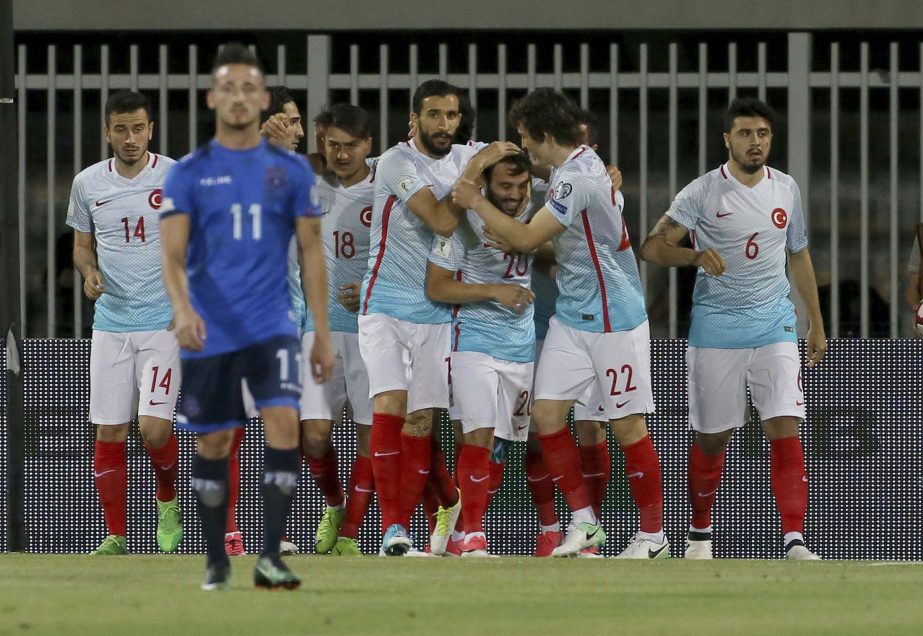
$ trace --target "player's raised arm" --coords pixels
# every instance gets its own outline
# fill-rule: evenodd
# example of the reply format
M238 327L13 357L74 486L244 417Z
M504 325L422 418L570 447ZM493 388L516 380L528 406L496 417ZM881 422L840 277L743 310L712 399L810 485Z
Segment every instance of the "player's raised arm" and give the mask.
M807 247L797 252L788 252L788 266L790 275L795 287L806 307L809 323L809 328L807 336L807 360L808 368L812 368L821 361L825 354L827 346L823 318L821 313L814 267Z
M665 213L661 218L644 241L640 251L640 257L646 261L666 266L693 266L702 267L708 274L717 276L723 274L725 270L725 261L716 250L712 249L697 251L693 248L683 247L678 244L688 235L688 229Z
M186 267L186 254L190 231L190 216L182 213L175 213L162 217L160 223L164 285L174 311L174 328L176 337L181 347L195 351L201 351L204 347L204 342L207 337L205 323L192 306L189 295L188 278Z
M75 266L84 278L84 283L83 287L85 295L92 300L98 299L105 290L105 281L98 268L97 257L93 245L93 234L74 230L74 237L73 258Z
M311 353L311 366L313 379L320 384L329 380L333 367L334 359L331 345L328 316L327 277L321 234L321 217L298 217L296 221L296 230L299 247L303 290L314 321L315 338Z

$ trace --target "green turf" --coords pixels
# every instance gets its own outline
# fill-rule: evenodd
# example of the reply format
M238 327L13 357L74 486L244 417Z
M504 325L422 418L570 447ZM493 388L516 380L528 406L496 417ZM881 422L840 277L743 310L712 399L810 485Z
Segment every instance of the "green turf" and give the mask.
M296 592L253 590L251 580L254 556L233 559L234 575L230 591L206 593L198 590L205 564L202 556L136 556L120 557L0 555L0 634L118 634L122 635L245 634L253 636L314 633L461 634L704 634L774 634L923 634L923 565L831 562L811 563L729 560L690 563L679 559L650 562L508 558L490 560L350 558L302 556L287 559L305 583Z

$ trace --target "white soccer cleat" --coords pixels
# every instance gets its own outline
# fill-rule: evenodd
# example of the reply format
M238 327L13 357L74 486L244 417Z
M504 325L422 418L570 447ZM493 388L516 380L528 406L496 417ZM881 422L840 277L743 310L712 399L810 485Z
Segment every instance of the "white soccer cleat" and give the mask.
M283 536L283 537L280 543L280 555L293 555L299 553L299 547L290 540L288 536Z
M712 540L691 540L690 538L687 542L684 558L688 560L710 560L713 558L712 551Z
M606 538L606 534L599 523L593 524L586 522L581 522L576 524L572 521L568 526L567 532L560 546L554 549L551 553L553 557L566 557L575 556L584 549L604 545Z
M630 544L615 558L622 559L659 559L670 558L669 542L664 535L663 542L658 543L646 538L636 535Z
M448 508L439 507L436 513L436 525L434 531L430 537L430 547L432 555L441 556L445 554L451 534L454 530L461 511L461 494L458 490L458 499L455 505Z
M813 553L806 547L802 541L798 540L795 540L790 542L787 548L785 557L787 560L802 561L817 561L822 559L819 556Z

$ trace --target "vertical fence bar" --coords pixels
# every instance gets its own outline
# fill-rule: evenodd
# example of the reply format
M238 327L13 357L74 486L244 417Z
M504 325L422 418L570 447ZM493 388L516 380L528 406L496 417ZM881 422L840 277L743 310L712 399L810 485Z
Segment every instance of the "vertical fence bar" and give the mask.
M648 230L648 140L647 136L648 126L648 49L646 43L641 43L640 48L639 73L639 185L640 192L639 221L639 236L645 236ZM643 293L648 297L647 262L642 260L640 264L640 274Z
M468 47L468 97L471 105L476 113L477 107L477 44L471 43ZM476 124L477 120L475 118L475 125L472 132L472 140L478 140L478 137Z
M283 86L287 86L287 63L286 46L280 43L277 47L276 58L277 56L277 83Z
M737 66L737 45L734 41L728 44L728 81L729 103L737 98L737 84L738 78L737 74L738 70Z
M700 43L698 48L699 56L699 66L698 77L699 81L698 94L698 167L697 174L705 174L707 162L707 126L708 104L707 96L708 54L707 43Z
M831 59L830 68L831 87L830 106L830 175L831 190L830 195L830 320L831 324L828 329L831 338L839 338L840 316L839 251L839 138L840 95L839 80L839 43L832 43L830 55Z
M869 284L869 171L868 111L869 107L869 49L867 41L860 44L860 313L861 317L860 330L860 338L868 338L870 331L870 300L868 288Z
M560 92L563 88L563 49L561 43L555 43L553 47L553 87L555 91Z
M380 62L379 73L381 81L379 92L379 127L380 133L379 142L380 152L382 153L389 147L388 124L389 105L388 101L389 71L389 48L387 44L381 44L379 47L379 58Z
M78 44L73 47L73 75L74 79L73 100L73 158L72 171L75 176L82 168L82 142L83 138L82 129L83 110L82 105L82 46ZM73 299L73 338L80 338L82 334L82 283L81 276L77 268L73 267L72 277L73 283L72 295Z
M619 147L619 136L618 132L619 122L619 48L618 44L612 43L609 49L610 65L610 89L609 93L610 113L610 159L613 165L618 165ZM643 231L642 227L637 229L639 233Z
M890 294L890 338L897 338L899 334L899 312L900 306L898 264L898 227L899 223L898 210L898 167L899 147L898 143L899 85L898 42L892 42L890 46L890 71L889 75L890 89L889 101L890 113L890 149L889 153L890 165L890 244L889 248Z
M408 103L410 103L412 109L412 99L419 82L419 50L417 44L411 44L409 51L409 68L410 80L408 90Z
M668 187L670 199L677 193L677 169L678 104L678 46L676 42L671 42L669 46L669 97L668 114L669 120L668 127L669 131L668 150ZM678 330L677 321L678 288L676 267L669 267L668 272L669 297L668 322L669 338L676 338ZM642 228L643 232L647 228Z
M109 85L110 65L109 46L105 44L101 46L100 55L100 75L101 81L100 104L100 131L105 124L105 105L109 96ZM97 138L100 143L100 159L105 161L109 156L109 148L102 134L97 133Z
M326 35L307 35L307 97L306 120L312 122L316 116L322 112L329 99L329 77L331 69L330 57L331 37ZM308 146L311 152L319 152L323 150L315 147L315 135L310 133Z
M18 215L19 241L18 250L20 263L19 284L21 333L23 338L28 337L27 324L27 304L26 300L27 280L26 273L28 262L26 256L26 235L27 231L26 212L26 144L27 136L26 131L27 115L27 47L19 44L18 49L18 186Z
M497 70L498 80L498 136L499 140L507 140L506 124L507 102L507 44L498 44L497 56L498 60L498 66Z
M188 152L193 152L197 145L197 116L198 112L197 97L197 80L198 72L197 45L189 45L188 52L189 63L188 74L188 106L189 110L188 133Z
M810 82L811 66L811 35L807 33L789 33L788 38L788 88L787 105L788 109L787 126L788 173L794 178L800 189L808 226L810 230L810 197L811 116ZM807 312L803 301L797 291L793 295L797 318L798 335L805 337L807 323Z
M919 153L920 157L919 164L919 173L918 177L919 191L918 212L919 210L919 222L923 223L923 41L919 46L919 65L920 70L919 77L920 84L918 93L919 101L919 121L918 125L919 133Z
M767 46L765 42L758 43L757 56L758 91L758 100L766 102L767 84Z
M444 81L448 81L448 45L445 43L440 43L438 47L438 58L439 78Z
M350 47L350 103L355 106L359 106L359 46L356 44L351 44Z
M589 63L590 51L589 44L584 43L580 45L580 105L582 109L589 109Z
M169 124L169 116L168 65L168 45L163 44L159 46L158 70L159 80L158 113L158 120L159 135L158 152L169 156Z
M56 45L49 45L47 49L47 74L48 78L47 101L47 125L46 138L47 142L46 157L47 174L46 189L46 231L47 267L46 284L47 322L47 338L54 338L56 334L56 249L55 186L56 138L55 131L56 127L57 105L56 85L57 81L56 54Z
M528 92L534 91L536 87L536 45L530 43L527 47L527 88Z
M129 81L129 89L137 93L139 85L138 79L139 71L139 46L134 44L129 47L129 60L130 64Z

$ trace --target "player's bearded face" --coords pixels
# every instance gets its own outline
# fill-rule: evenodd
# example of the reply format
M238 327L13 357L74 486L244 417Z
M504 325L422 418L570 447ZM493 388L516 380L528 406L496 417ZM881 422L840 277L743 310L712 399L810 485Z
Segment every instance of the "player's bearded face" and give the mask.
M208 94L208 106L216 111L217 118L221 124L233 129L243 129L254 126L258 127L261 112L268 108L269 96L265 89L264 79L258 68L244 64L228 64L217 69L214 75L212 88Z
M131 166L145 156L153 133L153 123L144 109L139 109L130 113L112 113L105 131L107 141L111 146L114 154L121 163Z
M499 162L493 169L489 186L487 190L487 197L494 206L509 216L516 216L522 211L530 193L531 177L528 171L517 174L513 174L515 167L508 162Z
M460 115L458 99L456 95L434 96L425 98L422 103L419 114L411 113L411 123L415 126L417 139L423 151L434 157L441 157L449 154L460 120Z
M761 169L767 161L771 150L772 133L770 125L766 120L760 117L736 117L730 133L724 133L725 142L729 151L730 159L740 167L744 172L752 174Z
M324 138L324 153L327 163L339 178L348 179L356 175L365 164L365 160L371 151L371 137L364 139L354 136L346 131L334 126L326 130Z

